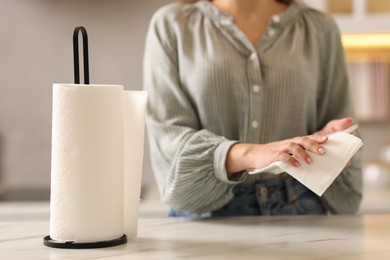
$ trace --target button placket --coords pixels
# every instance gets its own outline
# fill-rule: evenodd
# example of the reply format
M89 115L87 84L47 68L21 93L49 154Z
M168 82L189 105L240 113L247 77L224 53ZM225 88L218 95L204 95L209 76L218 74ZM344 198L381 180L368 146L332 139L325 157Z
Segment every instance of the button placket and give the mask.
M269 28L267 31L267 35L270 37L271 37L275 36L276 32L276 30L274 26L272 26L272 25L276 25L276 24L280 23L281 19L279 15L274 15L274 17L273 15L271 19L272 23L271 21L271 26Z
M259 105L261 102L261 81L262 83L261 74L261 66L260 62L259 57L256 51L251 52L248 57L247 70L248 79L249 87L248 85L249 91L249 97L248 124L247 140L252 142L259 139L259 133L258 129L261 125L260 118L261 111L259 109Z

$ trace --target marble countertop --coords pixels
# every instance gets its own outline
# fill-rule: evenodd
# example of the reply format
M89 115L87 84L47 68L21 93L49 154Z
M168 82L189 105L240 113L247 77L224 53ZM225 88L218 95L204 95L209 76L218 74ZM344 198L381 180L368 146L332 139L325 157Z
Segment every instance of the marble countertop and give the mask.
M219 219L199 220L168 218L141 211L139 222L138 237L136 241L130 241L124 245L114 247L97 249L57 249L44 246L42 238L49 233L49 205L46 201L39 203L0 203L0 260L27 259L188 259L302 259L390 259L390 214L369 214L347 215L272 217L243 217Z

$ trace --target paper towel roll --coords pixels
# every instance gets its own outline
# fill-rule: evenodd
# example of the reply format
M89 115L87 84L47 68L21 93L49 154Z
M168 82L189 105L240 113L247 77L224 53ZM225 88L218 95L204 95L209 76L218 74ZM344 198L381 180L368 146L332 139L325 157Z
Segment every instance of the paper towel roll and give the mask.
M124 146L124 110L123 87L118 85L91 85L53 84L52 145L52 149L50 237L55 240L62 241L89 242L104 241L118 238L122 236L124 232L123 216Z
M135 239L137 236L138 212L140 197L144 145L145 117L147 93L144 91L125 91L124 94L125 100L124 104L125 114L125 150L124 173L124 229L128 239Z

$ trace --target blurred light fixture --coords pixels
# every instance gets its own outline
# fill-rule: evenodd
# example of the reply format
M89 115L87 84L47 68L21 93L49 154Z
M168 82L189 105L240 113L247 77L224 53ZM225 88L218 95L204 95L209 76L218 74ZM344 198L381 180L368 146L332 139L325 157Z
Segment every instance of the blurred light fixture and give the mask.
M348 49L361 48L390 48L390 34L346 34L342 35L342 40L344 47Z

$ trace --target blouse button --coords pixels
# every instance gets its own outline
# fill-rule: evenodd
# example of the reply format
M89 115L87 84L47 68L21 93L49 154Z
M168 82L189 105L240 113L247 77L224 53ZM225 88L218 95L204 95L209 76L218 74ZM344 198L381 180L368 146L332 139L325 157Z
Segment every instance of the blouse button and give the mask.
M279 23L280 21L280 16L279 15L275 15L272 17L272 21L276 23Z
M255 60L257 58L257 54L254 52L252 53L251 54L249 57L250 60Z
M251 127L254 129L256 129L258 126L258 122L255 120L254 119L251 123Z
M223 19L222 21L221 19L221 24L225 26L227 26L232 25L232 21L229 19Z
M271 29L268 31L268 35L271 37L275 35L275 30Z
M260 91L260 86L258 85L254 85L252 88L254 93L256 93Z

